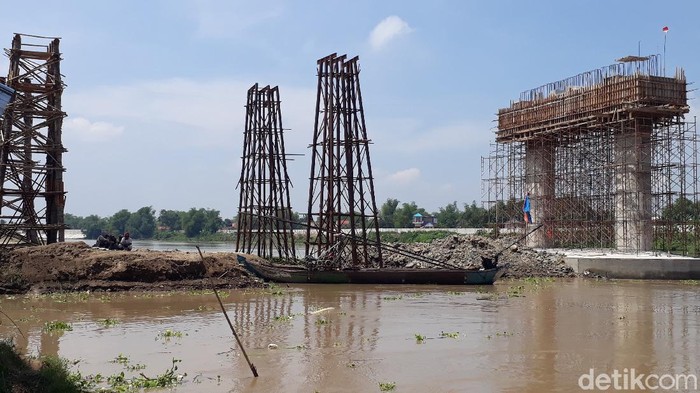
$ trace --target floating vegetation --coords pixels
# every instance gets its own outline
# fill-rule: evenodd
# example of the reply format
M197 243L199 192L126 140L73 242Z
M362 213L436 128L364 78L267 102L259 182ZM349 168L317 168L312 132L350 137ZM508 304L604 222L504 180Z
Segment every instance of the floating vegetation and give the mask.
M416 342L416 343L421 344L425 342L426 336L418 334L416 334L414 335Z
M395 296L387 296L383 297L383 300L399 300L403 298L402 295L397 295Z
M206 289L202 290L193 290L187 291L188 295L194 296L215 295L214 291L210 289ZM218 294L220 298L226 298L230 296L230 292L222 291L217 291Z
M459 337L459 332L441 332L440 335L441 338L455 338L455 339Z
M107 319L100 320L99 323L101 325L108 328L108 327L112 327L120 323L119 322L117 319L105 318Z
M45 295L39 295L39 298L43 298L51 300L57 303L78 303L87 302L90 296L89 292L85 292L53 293Z
M448 290L447 295L451 295L456 296L463 295L464 293L465 292L455 291L449 291ZM478 293L482 293L484 291L480 288L476 290Z
M321 325L328 325L332 322L330 321L332 320L324 318L320 318L315 321L315 324L320 326Z
M166 388L178 385L187 374L177 374L178 367L177 364L182 360L173 358L171 368L162 374L151 378L141 373L137 376L127 378L124 372L107 377L106 381L111 389L106 391L125 392L131 392L139 389L160 388ZM99 375L85 378L90 384L95 385L104 382L103 376Z
M55 332L71 331L73 330L72 326L68 323L61 321L53 321L49 322L45 322L43 330L50 333Z
M124 364L128 364L129 362L129 361L128 357L120 353L114 360L110 361L110 363Z
M183 337L183 333L179 331L175 331L170 329L167 329L163 331L158 333L156 340L163 339L166 341L168 341L173 338L181 338Z
M379 382L379 387L381 392L393 391L396 387L396 383L394 382Z
M506 337L514 335L512 334L514 333L510 333L505 331L503 332L498 332L497 331L496 336L501 337Z
M274 321L281 322L285 322L290 321L294 319L294 315L283 315L281 316L277 316L273 318Z
M284 290L280 287L273 283L272 282L265 290L265 292L271 295L276 296L280 296L285 294Z
M509 298L514 297L523 297L524 295L524 291L525 287L523 285L519 285L517 286L510 286L507 291L507 295Z

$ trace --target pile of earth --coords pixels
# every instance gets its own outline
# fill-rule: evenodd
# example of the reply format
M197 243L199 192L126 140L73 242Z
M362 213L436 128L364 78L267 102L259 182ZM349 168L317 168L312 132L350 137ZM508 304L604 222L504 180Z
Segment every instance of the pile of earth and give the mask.
M26 247L0 251L0 293L12 293L99 290L156 290L160 291L217 288L236 288L259 286L262 283L237 264L236 253L228 252L205 253L203 260L197 252L144 250L118 251L93 248L83 242L66 242L42 246ZM435 240L430 243L394 243L383 249L383 257L387 266L422 268L432 266L407 255L402 255L394 251L404 251L464 268L481 268L482 257L492 258L501 251L498 260L499 265L508 267L504 276L513 278L534 277L572 277L576 274L564 262L563 255L530 249L521 245L510 245L517 239L513 237L504 237L497 239L472 235L451 235L445 238ZM250 260L260 259L255 255L241 254Z
M531 277L571 277L575 276L574 270L565 264L563 255L533 249L517 244L513 244L518 238L514 236L507 236L496 239L474 235L452 235L427 243L393 243L383 249L383 257L387 266L400 266L420 268L431 267L429 263L417 260L399 252L404 251L463 268L476 269L482 267L482 257L493 259L496 254L503 251L498 258L498 266L507 266L504 277L518 278Z
M1 251L0 256L0 293L22 293L30 291L43 292L95 290L177 290L217 288L237 288L261 285L238 265L235 253L220 252L204 254L204 259L196 252L139 250L129 251L118 251L93 248L82 242L66 242L42 246L26 247ZM256 259L256 256L244 254L248 259Z

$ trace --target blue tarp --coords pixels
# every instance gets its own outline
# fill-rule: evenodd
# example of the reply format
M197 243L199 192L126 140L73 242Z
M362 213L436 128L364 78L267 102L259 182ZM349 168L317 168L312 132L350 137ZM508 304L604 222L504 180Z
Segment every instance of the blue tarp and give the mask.
M15 92L14 89L11 88L1 83L0 84L0 114L1 116L6 107L10 102Z

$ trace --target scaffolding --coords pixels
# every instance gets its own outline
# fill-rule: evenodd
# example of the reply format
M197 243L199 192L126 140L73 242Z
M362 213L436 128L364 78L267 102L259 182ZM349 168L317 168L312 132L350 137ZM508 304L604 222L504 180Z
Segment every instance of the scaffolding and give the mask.
M60 71L61 55L59 49L59 38L15 34L10 49L4 50L9 59L9 69L6 84L15 91L14 99L5 110L2 121L2 149L0 153L0 195L2 202L0 213L0 246L7 247L47 244L64 241L64 210L65 198L62 157L65 152L62 142L62 123L66 114L62 111L61 100L64 85Z
M306 254L322 260L327 260L337 268L383 266L379 234L379 226L369 149L370 141L367 136L359 79L359 57L347 59L345 55L339 56L334 53L317 61L318 87L313 142L310 146L312 154L306 236Z
M535 222L544 224L544 228L529 238L529 245L541 247L582 248L613 248L629 252L658 250L697 254L698 230L697 138L695 120L687 120L687 83L682 69L677 70L674 77L661 76L658 56L622 58L619 63L524 92L518 101L499 111L496 138L488 157L482 157L482 199L490 214L490 221L500 226L524 227L521 208L524 195L530 191L533 202L532 212Z
M280 258L286 262L293 262L296 258L292 222L292 213L289 192L291 185L286 166L287 155L285 151L279 93L278 87L266 86L260 89L256 83L247 92L246 115L241 174L238 185L240 190L237 224L236 252L254 253L264 258Z

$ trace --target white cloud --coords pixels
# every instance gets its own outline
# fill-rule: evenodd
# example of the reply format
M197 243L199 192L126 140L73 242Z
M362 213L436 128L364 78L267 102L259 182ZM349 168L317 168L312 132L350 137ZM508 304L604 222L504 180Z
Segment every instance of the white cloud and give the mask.
M399 37L410 33L413 29L408 25L409 24L397 16L393 15L384 19L376 25L370 34L369 40L371 47L375 50L380 50L391 41Z
M416 153L441 152L458 149L463 152L470 150L482 151L488 149L488 145L493 138L493 134L488 125L481 125L466 121L455 124L434 127L424 130L417 122L411 123L404 121L408 128L395 128L390 125L385 127L386 133L382 138L388 138L394 135L401 135L401 138L392 138L391 144L386 143L387 148L406 153ZM391 123L382 120L382 125Z
M117 126L107 122L94 122L82 117L77 117L75 118L69 118L64 121L64 128L67 136L74 136L80 140L89 142L96 141L100 141L104 142L113 140L123 133L125 127L121 126Z
M421 172L418 168L411 168L403 170L394 173L388 176L389 181L397 184L404 185L408 185L414 182L420 178Z
M207 80L203 81L179 78L142 82L120 86L100 86L84 90L67 92L64 99L66 108L74 108L68 115L87 118L118 119L141 138L168 140L168 145L191 146L237 146L236 141L242 140L244 126L246 94L252 83L229 79ZM313 90L279 86L285 128L304 129L312 126L315 97ZM294 131L290 137L294 138Z
M240 38L240 34L245 31L278 18L283 14L284 8L282 4L277 1L271 0L261 3L237 0L224 2L211 0L199 0L192 3L193 8L190 14L196 20L198 36L206 38Z

